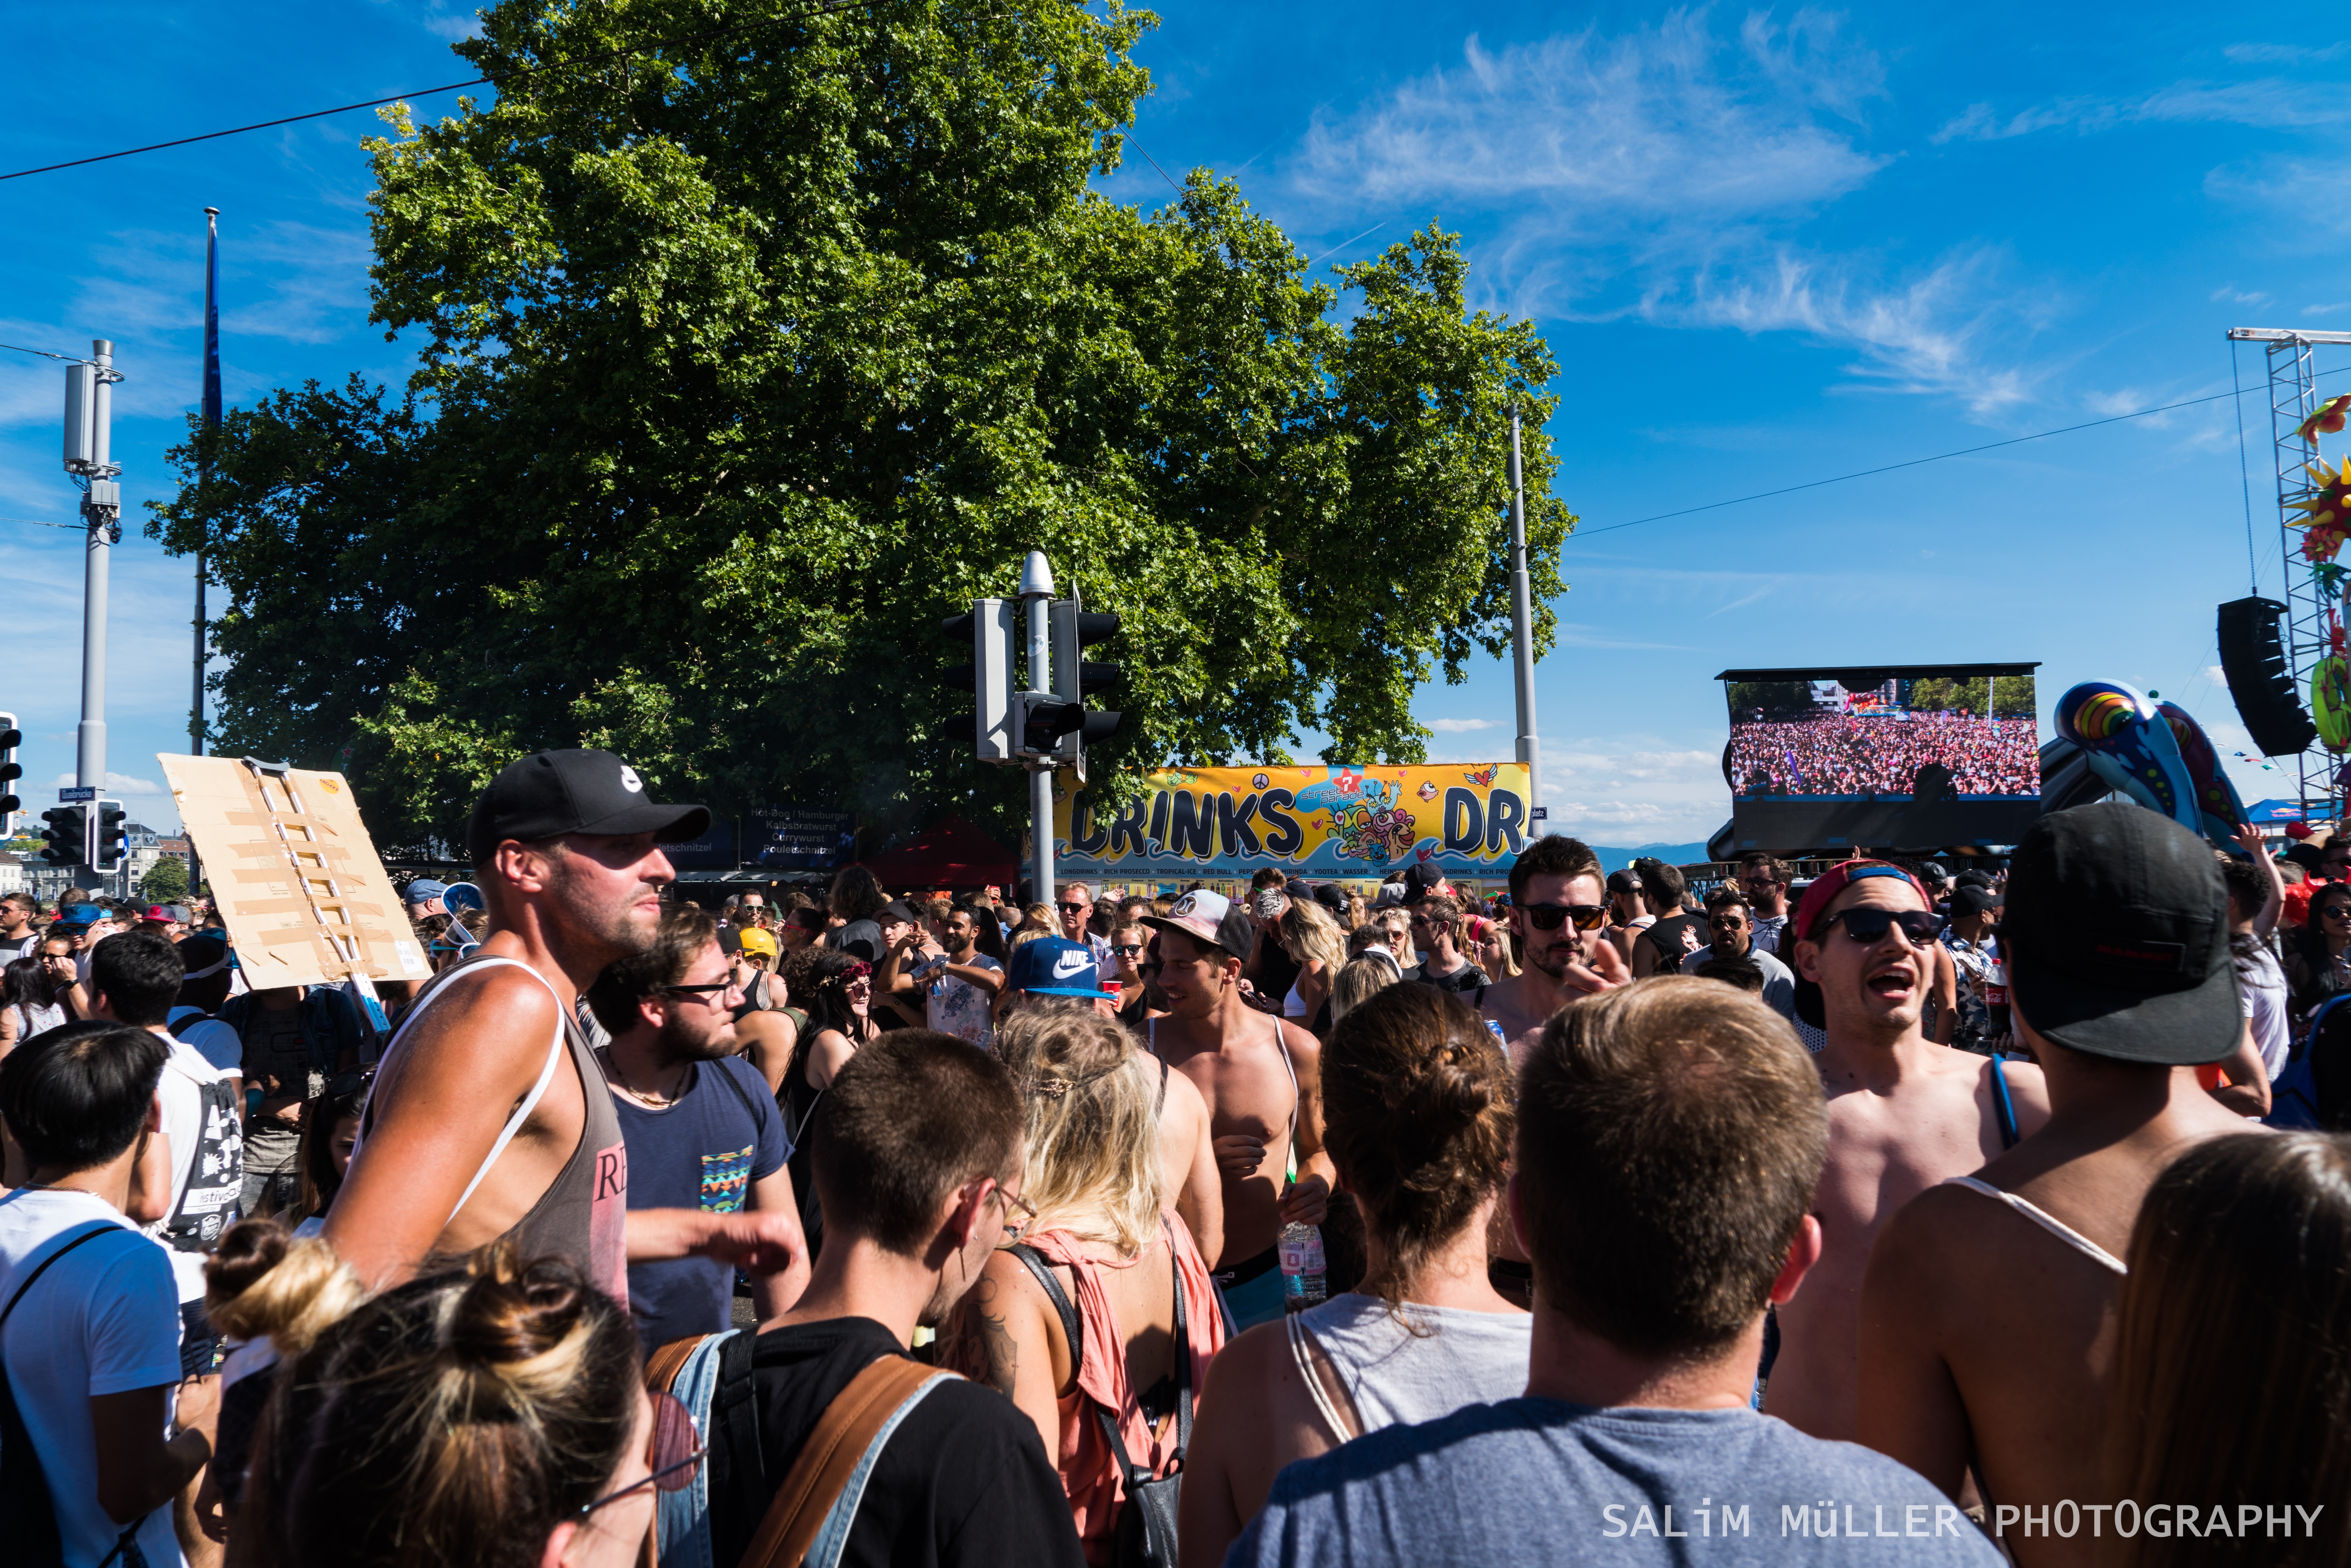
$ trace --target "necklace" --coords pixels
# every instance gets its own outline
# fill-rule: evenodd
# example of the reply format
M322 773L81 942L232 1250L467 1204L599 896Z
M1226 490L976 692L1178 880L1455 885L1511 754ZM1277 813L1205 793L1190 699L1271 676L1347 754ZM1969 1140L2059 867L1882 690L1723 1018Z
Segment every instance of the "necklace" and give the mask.
M608 1049L600 1049L596 1054L606 1069L608 1082L626 1097L651 1109L664 1110L674 1106L684 1097L684 1086L683 1080L678 1094L664 1098L654 1093L638 1090L620 1076L614 1069Z

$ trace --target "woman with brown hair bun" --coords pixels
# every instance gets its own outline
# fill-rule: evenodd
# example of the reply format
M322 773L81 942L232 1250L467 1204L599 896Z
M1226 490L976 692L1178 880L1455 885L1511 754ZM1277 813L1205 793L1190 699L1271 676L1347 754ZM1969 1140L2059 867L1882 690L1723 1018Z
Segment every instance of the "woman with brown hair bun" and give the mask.
M1335 1190L1352 1195L1363 1218L1368 1266L1360 1289L1239 1335L1211 1367L1181 1503L1183 1568L1216 1565L1265 1501L1280 1469L1384 1426L1428 1421L1471 1404L1517 1397L1527 1385L1531 1319L1488 1284L1487 1232L1507 1178L1514 1123L1510 1072L1499 1044L1459 998L1422 985L1393 985L1344 1013L1322 1051L1326 1145L1339 1174Z
M2190 1146L2147 1190L2133 1231L2120 1298L2106 1443L2113 1509L2098 1561L2111 1568L2164 1568L2187 1563L2294 1568L2351 1563L2351 1529L2344 1501L2351 1493L2351 1137L2314 1134L2222 1135ZM2273 1535L2270 1521L2283 1513L2288 1521Z
M690 1481L702 1447L681 1406L651 1401L640 1381L636 1337L622 1310L559 1259L520 1264L506 1246L473 1255L466 1270L419 1280L369 1301L327 1330L277 1380L239 1521L260 1531L260 1563L378 1568L413 1563L466 1563L481 1568L629 1568L653 1517L655 1492Z

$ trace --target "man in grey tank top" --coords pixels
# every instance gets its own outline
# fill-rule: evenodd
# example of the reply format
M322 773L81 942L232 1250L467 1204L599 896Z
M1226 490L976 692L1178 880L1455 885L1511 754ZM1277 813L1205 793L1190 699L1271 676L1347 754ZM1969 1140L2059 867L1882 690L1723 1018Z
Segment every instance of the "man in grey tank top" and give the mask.
M472 812L466 842L487 907L487 930L477 955L434 981L409 1009L381 1064L357 1150L323 1233L368 1283L381 1290L490 1242L509 1239L526 1258L559 1255L625 1304L627 1263L700 1255L763 1273L783 1271L802 1244L784 1214L626 1208L626 1151L603 1075L574 1017L579 996L611 962L651 945L673 869L658 845L696 838L710 821L705 807L653 802L635 770L605 750L539 751L507 767Z

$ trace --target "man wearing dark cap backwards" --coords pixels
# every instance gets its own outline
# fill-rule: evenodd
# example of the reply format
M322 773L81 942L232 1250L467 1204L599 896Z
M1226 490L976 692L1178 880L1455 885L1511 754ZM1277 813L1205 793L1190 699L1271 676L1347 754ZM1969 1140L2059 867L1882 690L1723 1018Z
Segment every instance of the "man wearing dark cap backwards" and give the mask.
M486 904L486 933L477 954L437 977L409 1008L381 1063L353 1160L324 1234L368 1284L381 1290L490 1242L511 1239L524 1258L560 1255L624 1305L627 1263L700 1256L768 1273L789 1266L789 1214L626 1208L626 1150L603 1074L574 1016L577 998L610 962L650 946L660 918L660 889L675 876L658 844L695 839L710 821L705 807L652 802L635 771L608 751L559 749L529 755L503 769L478 801L468 826L467 849Z
M1905 1203L1945 1179L1977 1170L2017 1136L2032 1134L2047 1113L2040 1071L1934 1044L1921 1032L1921 1016L1935 974L1940 925L1921 885L1901 868L1884 862L1853 860L1830 870L1809 887L1792 924L1794 969L1819 992L1826 1041L1815 1058L1827 1098L1830 1145L1813 1210L1823 1227L1823 1256L1800 1294L1776 1311L1782 1343L1766 1390L1764 1409L1818 1438L1852 1441L1857 1431L1855 1332L1862 1276L1879 1226Z
M2001 936L2015 1030L2044 1070L2052 1116L2042 1132L1969 1176L1953 1177L1920 1196L1886 1224L1871 1260L1861 1301L1860 1439L1929 1478L1955 1499L1970 1468L2016 1561L2029 1568L2093 1561L2100 1544L2091 1530L2026 1529L2002 1507L2043 1516L2069 1498L2079 1507L2113 1501L2099 1474L2112 1328L2127 1246L2141 1202L2156 1176L2194 1140L2257 1127L2217 1103L2199 1082L2198 1066L2231 1059L2246 1032L2231 963L2227 892L2210 848L2197 835L2137 803L2115 802L2050 814L2031 830L2014 855Z

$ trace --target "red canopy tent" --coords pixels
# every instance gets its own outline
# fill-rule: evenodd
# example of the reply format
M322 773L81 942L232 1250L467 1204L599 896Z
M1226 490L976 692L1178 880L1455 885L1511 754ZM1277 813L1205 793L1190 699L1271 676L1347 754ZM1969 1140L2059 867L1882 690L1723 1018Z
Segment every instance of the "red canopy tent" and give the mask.
M889 852L860 862L893 894L906 889L977 887L993 884L1008 890L1019 877L1017 855L960 816L951 816Z

